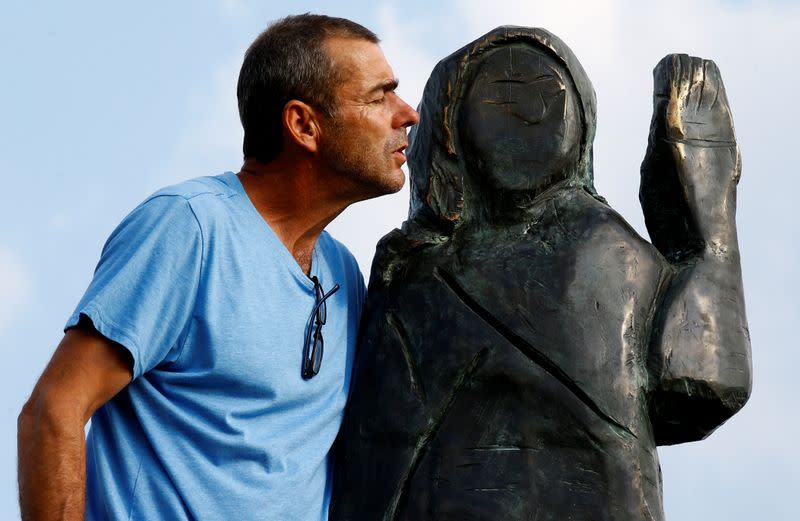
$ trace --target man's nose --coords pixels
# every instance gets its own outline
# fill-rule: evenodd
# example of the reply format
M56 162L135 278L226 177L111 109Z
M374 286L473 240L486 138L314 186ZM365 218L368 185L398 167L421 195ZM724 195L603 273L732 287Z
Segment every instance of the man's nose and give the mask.
M405 101L398 97L400 104L400 106L396 116L396 127L409 127L419 122L419 114L408 104Z

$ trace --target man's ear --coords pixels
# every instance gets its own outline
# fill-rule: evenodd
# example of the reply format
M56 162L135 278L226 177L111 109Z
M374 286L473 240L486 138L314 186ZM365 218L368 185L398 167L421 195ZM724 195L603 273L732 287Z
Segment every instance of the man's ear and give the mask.
M306 103L298 100L290 100L285 105L283 111L283 125L286 138L294 143L298 146L312 153L316 153L319 145L320 131L320 127L319 123L320 115L315 109Z

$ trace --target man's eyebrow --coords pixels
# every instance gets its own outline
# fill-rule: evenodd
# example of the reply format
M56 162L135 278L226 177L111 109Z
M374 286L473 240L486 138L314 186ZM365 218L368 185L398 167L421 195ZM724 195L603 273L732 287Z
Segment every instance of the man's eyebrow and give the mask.
M376 85L371 89L370 88L369 94L380 92L391 92L396 90L399 84L399 79L395 78L394 79L386 80Z

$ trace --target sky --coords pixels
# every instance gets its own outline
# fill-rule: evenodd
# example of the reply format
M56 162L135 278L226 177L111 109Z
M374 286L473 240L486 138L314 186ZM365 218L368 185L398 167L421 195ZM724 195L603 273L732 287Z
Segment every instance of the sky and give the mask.
M652 107L652 68L666 53L682 52L715 60L725 83L744 160L737 215L747 309L753 348L754 384L752 397L744 409L704 441L660 449L667 519L674 521L769 519L773 521L800 519L800 506L794 496L800 488L800 421L793 395L800 359L793 337L800 318L798 271L800 243L795 224L798 107L794 97L799 78L800 0L675 0L649 3L634 0L482 1L259 2L244 0L202 0L191 2L73 2L5 0L0 18L0 174L9 198L0 205L0 399L0 519L19 519L16 497L16 417L62 335L62 327L89 282L104 241L119 221L140 201L159 187L193 177L237 170L241 164L241 131L236 110L235 83L244 50L269 22L285 15L309 11L350 18L378 32L386 56L400 80L399 94L415 107L435 62L498 25L542 26L562 38L574 51L594 84L598 101L598 124L595 148L595 186L643 237L647 237L638 201L639 167L645 150ZM409 191L354 205L328 227L331 233L350 247L367 277L376 241L406 219Z

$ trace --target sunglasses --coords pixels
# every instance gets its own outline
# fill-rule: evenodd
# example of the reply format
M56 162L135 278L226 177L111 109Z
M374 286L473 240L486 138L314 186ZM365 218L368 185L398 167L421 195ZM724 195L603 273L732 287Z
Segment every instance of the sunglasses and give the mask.
M311 279L314 283L315 295L315 305L309 318L303 348L303 357L302 378L309 379L317 375L320 369L324 350L324 342L322 334L322 326L326 323L327 313L325 301L340 288L339 284L335 284L333 288L327 293L325 293L317 277L312 275Z

